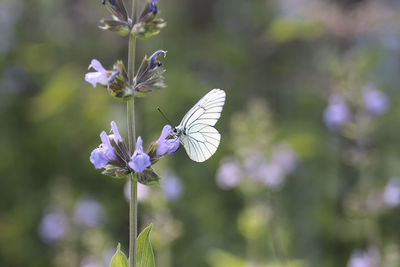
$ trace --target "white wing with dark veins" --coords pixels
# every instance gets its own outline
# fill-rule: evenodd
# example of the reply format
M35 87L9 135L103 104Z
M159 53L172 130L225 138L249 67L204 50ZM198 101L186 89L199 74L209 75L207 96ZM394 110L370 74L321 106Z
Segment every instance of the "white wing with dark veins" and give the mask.
M224 91L220 89L213 89L197 102L187 113L182 120L179 126L182 132L179 138L191 160L198 162L203 162L212 156L216 151L220 142L220 133L213 127L220 117L225 101L226 95Z

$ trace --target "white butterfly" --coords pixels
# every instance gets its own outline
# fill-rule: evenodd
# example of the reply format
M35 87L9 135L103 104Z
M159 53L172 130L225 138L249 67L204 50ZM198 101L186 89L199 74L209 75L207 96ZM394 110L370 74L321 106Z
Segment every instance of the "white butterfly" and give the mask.
M220 117L225 101L226 95L224 91L220 89L213 89L199 100L186 114L178 126L173 129L172 136L179 138L180 142L184 147L191 160L198 162L203 162L211 157L216 151L220 142L220 133L213 127Z

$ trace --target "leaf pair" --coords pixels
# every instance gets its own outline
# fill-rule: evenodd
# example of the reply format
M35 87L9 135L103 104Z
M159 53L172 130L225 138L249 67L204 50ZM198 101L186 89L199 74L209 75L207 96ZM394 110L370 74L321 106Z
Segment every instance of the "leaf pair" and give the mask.
M135 257L136 267L155 267L155 263L153 251L150 241L150 235L152 227L152 223L142 231L139 235L137 239L137 246L136 253ZM110 267L129 267L129 261L125 254L120 250L120 244L118 244L116 253L114 255L111 260Z

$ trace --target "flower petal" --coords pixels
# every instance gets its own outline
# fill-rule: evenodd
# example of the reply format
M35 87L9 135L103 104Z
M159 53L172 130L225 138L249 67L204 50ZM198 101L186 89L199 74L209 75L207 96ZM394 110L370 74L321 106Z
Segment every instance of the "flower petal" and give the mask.
M107 74L105 74L98 72L90 72L85 74L85 81L91 84L92 84L92 86L96 88L97 83L99 83L105 86L108 84L108 79Z
M131 168L136 172L142 172L148 167L151 165L150 158L146 153L139 153L133 156L132 155L131 161L128 163Z
M102 65L98 60L94 59L92 59L91 64L89 66L90 69L91 67L95 69L96 71L101 73L106 74L106 71Z
M165 125L159 138L157 141L156 154L157 157L163 156L165 154L169 151L168 146L166 142L166 138L168 137L172 130L172 127L169 125Z
M152 56L150 58L150 64L149 66L150 70L156 68L154 67L158 67L162 65L162 63L161 62L157 60L157 57L162 53L163 53L165 58L166 56L167 51L161 50L157 50L159 51L154 52Z
M135 153L141 153L143 152L143 148L142 144L143 142L141 136L140 136L137 138L136 147Z
M109 137L105 131L102 131L101 135L100 133L100 138L101 138L104 151L105 154L110 161L112 160L116 160L117 158L117 157L114 152L114 150L110 142Z
M114 134L114 140L116 143L119 142L123 142L122 138L118 130L116 123L113 120L111 123L112 130Z
M176 139L170 139L166 140L166 144L168 148L168 155L170 155L177 151L177 150L179 147L180 143L178 138L174 138Z
M100 147L93 150L90 156L90 162L94 165L96 169L100 169L104 167L109 161L109 160L105 153L103 148Z

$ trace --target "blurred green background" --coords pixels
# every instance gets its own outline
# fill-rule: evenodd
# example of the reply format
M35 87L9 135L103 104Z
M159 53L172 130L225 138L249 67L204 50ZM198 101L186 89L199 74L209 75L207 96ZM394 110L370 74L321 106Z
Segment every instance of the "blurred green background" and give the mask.
M168 25L158 36L138 42L137 61L159 49L168 50L167 58L163 59L167 87L137 101L137 134L143 137L145 146L157 139L165 122L155 108L159 105L176 125L197 100L212 88L222 88L228 93L224 111L216 127L222 134L221 146L211 159L201 164L191 161L182 148L172 156L164 157L155 167L164 179L162 188L140 188L139 220L141 229L150 222L154 223L152 239L158 266L229 267L259 266L400 267L400 177L400 90L400 3L395 0L201 0L160 0L160 11ZM89 162L90 152L100 144L99 133L110 128L110 121L115 120L125 134L125 105L111 98L101 86L94 88L82 79L92 58L99 59L108 70L118 58L126 61L128 40L97 28L99 19L111 17L100 1L0 0L0 116L2 124L0 135L0 266L106 267L119 241L126 253L128 246L128 205L124 191L125 181L102 176Z

